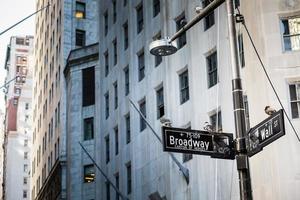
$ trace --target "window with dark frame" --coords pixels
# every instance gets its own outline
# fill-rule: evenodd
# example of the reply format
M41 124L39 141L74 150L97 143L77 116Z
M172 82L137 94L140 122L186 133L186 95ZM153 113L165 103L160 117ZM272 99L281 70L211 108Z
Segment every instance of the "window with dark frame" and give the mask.
M186 20L185 15L184 13L180 15L176 20L176 31L178 31L186 24ZM179 38L178 36L177 42L177 45L178 49L183 48L181 47L185 46L186 42L186 33L182 34Z
M89 165L85 165L84 168L84 181L85 183L89 183L94 182L95 178L95 169L93 164Z
M106 200L110 200L110 183L108 181L105 183L106 187Z
M130 114L127 114L125 117L125 124L126 128L125 126L126 132L126 144L130 143L131 139L130 123Z
M283 45L284 51L293 51L300 50L300 16L292 16L294 17L290 17L282 19L281 20L281 29L283 40Z
M222 118L221 111L217 111L219 112L217 113L212 114L209 118L210 118L210 124L212 125L213 129L213 131L220 132L222 131Z
M87 106L94 105L95 101L95 72L94 67L90 67L82 70L82 106Z
M105 11L103 17L104 15L104 31L105 37L107 35L108 31L108 11L107 10Z
M145 99L141 101L139 105L140 112L142 113L145 118L146 118L146 101ZM146 124L143 118L140 116L140 131L142 131L146 128Z
M76 6L75 17L78 19L83 19L85 18L86 10L85 11L86 7L84 2L80 2L76 1Z
M129 94L130 90L129 75L129 67L127 66L128 67L124 68L125 83L125 96L127 96Z
M105 145L106 159L106 165L110 160L110 147L109 140L109 136L108 134L105 138Z
M27 190L23 190L23 198L27 198L28 194Z
M117 56L118 58L117 51L117 39L115 38L112 43L113 43L114 55L114 65L118 64L117 63Z
M86 41L86 37L85 34L86 34L84 30L82 30L76 29L76 41L75 45L79 47L81 47L85 46Z
M182 104L189 100L189 85L188 70L185 70L184 72L179 75L180 94L180 104Z
M88 118L84 119L84 140L90 140L94 139L94 130L93 117Z
M117 109L118 107L118 84L116 81L114 84L114 108Z
M123 0L123 6L125 7L127 4L127 0Z
M106 78L109 72L109 58L108 49L104 54L105 69L105 76Z
M115 155L118 155L119 153L119 134L118 127L116 127L114 128L115 138Z
M217 60L217 53L216 51L214 52L208 56L207 56L206 60L207 64L208 83L208 88L210 88L218 83L218 77Z
M132 179L131 175L132 177L131 172L131 163L129 163L126 165L127 177L127 194L130 194L132 191Z
M115 184L117 189L119 190L119 173L116 173L115 176ZM116 200L119 200L119 195L117 191L116 194Z
M241 34L239 34L238 37L238 44L239 58L241 67L244 67L245 65L244 49L243 39L243 35Z
M211 13L207 15L204 19L204 31L205 31L214 25L215 21L214 16L214 11L211 12ZM203 7L204 8L210 4L212 2L209 0L204 0L202 1Z
M163 117L165 112L164 109L164 100L163 87L159 88L156 92L157 106L157 117L158 119L162 117L162 115Z
M116 8L117 10L116 5L116 0L114 0L112 1L113 7L113 23L115 23L117 19L117 12Z
M128 26L128 21L127 21L123 24L124 38L124 49L125 51L128 47L129 41Z
M300 108L300 83L298 82L294 83L290 83L289 85L290 101L291 111L292 119L296 119L299 118Z
M157 16L159 14L160 10L160 0L153 0L153 17Z
M104 95L105 99L105 114L106 120L109 116L109 92L105 92L107 93Z
M137 33L139 33L143 30L144 26L143 10L143 5L141 2L139 6L138 5L136 9L137 19Z
M138 80L140 81L144 79L145 75L145 62L144 55L144 51L143 51L139 53L138 56Z

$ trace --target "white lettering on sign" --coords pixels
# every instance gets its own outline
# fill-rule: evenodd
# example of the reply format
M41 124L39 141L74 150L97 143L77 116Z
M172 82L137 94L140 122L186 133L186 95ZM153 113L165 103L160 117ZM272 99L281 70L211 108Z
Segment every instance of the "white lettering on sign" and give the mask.
M175 137L171 135L172 136L169 136L170 145L174 145L176 147L184 147L192 149L194 148L197 149L207 151L209 147L209 143L208 141L204 141L194 140L192 138L188 139L184 139L176 138Z

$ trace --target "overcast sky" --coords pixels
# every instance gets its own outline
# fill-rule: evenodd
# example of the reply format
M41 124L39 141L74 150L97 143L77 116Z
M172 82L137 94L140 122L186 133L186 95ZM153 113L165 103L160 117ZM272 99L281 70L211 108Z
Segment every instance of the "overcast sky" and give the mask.
M0 0L0 19L1 17L0 24L0 32L4 31L7 28L11 26L22 19L35 12L35 4L36 0ZM1 35L0 36L0 88L4 84L4 80L6 73L4 69L4 65L7 45L9 44L10 38L12 36L21 35L19 36L30 35L34 35L34 28L35 16L33 16L9 31ZM0 89L0 110L4 111L4 98L2 89Z

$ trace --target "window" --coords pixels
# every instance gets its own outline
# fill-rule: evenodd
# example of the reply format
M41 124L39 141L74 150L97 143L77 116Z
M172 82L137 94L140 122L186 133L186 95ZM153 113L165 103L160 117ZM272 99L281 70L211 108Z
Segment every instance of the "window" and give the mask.
M129 87L130 86L129 83L129 67L128 66L124 69L125 83L125 96L127 96L128 95L130 90Z
M180 103L182 104L189 100L189 85L188 70L185 71L179 75L180 92Z
M129 163L126 165L127 177L127 194L130 194L132 190L132 184L131 169L131 163Z
M26 185L28 184L28 178L27 177L23 177L23 184Z
M94 138L94 130L93 121L93 117L89 118L84 119L84 140L90 140Z
M105 95L105 114L106 120L109 116L109 95L108 91Z
M28 194L27 196L27 190L23 190L23 198L27 198Z
M238 44L239 58L241 67L244 67L245 65L244 50L243 40L243 36L244 35L240 34L238 36Z
M85 183L89 183L94 182L95 178L95 172L94 165L92 164L90 165L85 165L84 168L84 181Z
M145 64L144 55L144 51L142 51L142 52L138 54L138 80L141 81L145 76Z
M24 172L28 172L28 165L26 164L24 164L23 169Z
M292 17L284 19L281 19L281 33L282 31L284 50L287 51L291 51L300 50L300 16L296 16L298 17Z
M142 3L136 8L137 18L137 33L140 33L143 29L144 24L143 13L143 5Z
M186 23L185 15L184 13L176 19L176 31L179 31ZM182 34L179 38L178 36L177 43L178 49L182 48L186 43L186 33Z
M212 125L213 129L213 131L221 132L222 130L222 122L221 111L217 112L219 113L215 113L210 116L210 124Z
M211 13L204 18L204 31L208 29L212 26L213 26L215 22L214 19L214 11L211 12ZM210 4L212 2L209 0L204 0L202 1L203 7L204 8Z
M114 104L114 108L117 109L118 107L118 86L117 82L115 82L114 87L114 97L115 95Z
M128 27L128 22L127 22L123 25L124 37L124 49L125 51L128 47L129 42Z
M106 200L110 200L110 183L108 182L104 183L106 184Z
M105 67L105 76L106 78L109 72L109 57L108 50L104 53Z
M105 144L106 152L105 150L106 154L106 162L107 164L110 160L110 147L109 140L109 136L108 134L105 138Z
M115 181L116 187L119 191L119 173L116 173L115 176ZM119 195L116 191L116 200L119 200Z
M125 124L126 128L125 126L126 132L126 144L130 143L131 138L130 125L130 115L129 113L126 117L125 115Z
M105 37L107 35L108 31L108 11L105 11L104 16L104 31Z
M157 107L157 117L158 119L162 117L164 114L164 98L163 91L163 87L162 87L156 91Z
M25 139L24 142L24 147L27 147L28 145L28 139Z
M145 99L143 100L142 101L139 106L140 107L140 111L146 119L146 101ZM146 128L146 124L143 118L140 116L140 131L142 131Z
M162 56L155 56L155 67L157 67L162 61ZM159 32L160 33L156 34L157 35L153 37L154 42L156 40L162 39L161 38L161 33Z
M115 134L115 155L118 155L119 151L119 137L118 128L117 126L114 130Z
M85 3L81 2L76 2L76 7L75 16L78 20L79 19L85 18Z
M160 0L153 0L153 17L157 16L159 14L160 10Z
M28 110L29 108L29 103L26 103L25 105L25 109Z
M83 30L76 29L76 46L81 47L85 46L85 31Z
M112 43L113 43L114 55L114 65L118 64L117 63L117 39L114 39Z
M300 106L300 83L297 82L289 85L290 99L291 111L292 117L293 119L298 118L299 118Z
M213 53L206 58L207 64L208 81L208 88L209 88L217 84L218 80L218 76L217 63L217 52L215 52Z
M123 0L123 6L126 6L127 4L127 0Z
M116 4L116 0L114 0L112 1L113 7L113 23L115 23L117 18Z
M27 161L28 157L28 152L24 152L24 159L26 159Z
M82 72L82 105L85 106L94 105L95 101L95 72L94 67L88 67L90 68L83 69Z

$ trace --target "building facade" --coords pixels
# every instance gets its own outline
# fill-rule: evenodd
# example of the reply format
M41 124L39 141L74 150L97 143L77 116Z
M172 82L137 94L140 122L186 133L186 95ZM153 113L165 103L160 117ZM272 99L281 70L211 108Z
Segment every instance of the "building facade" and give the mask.
M32 123L32 114L31 110L32 102L32 71L33 67L32 63L33 47L33 36L20 37L22 36L16 36L11 38L10 43L8 46L6 54L5 68L7 71L5 93L6 113L4 125L5 127L4 143L3 182L2 187L3 185L3 199L30 199L30 165L31 141L32 131L31 127Z
M68 166L67 161L66 134L66 86L63 72L69 52L74 49L97 42L98 32L97 26L98 12L98 5L96 0L84 1L62 0L36 0L36 8L39 9L50 3L48 8L38 13L36 17L35 60L35 66L33 72L34 79L33 100L33 133L32 166L32 174L31 178L32 182L31 189L32 199L67 199L67 170Z

